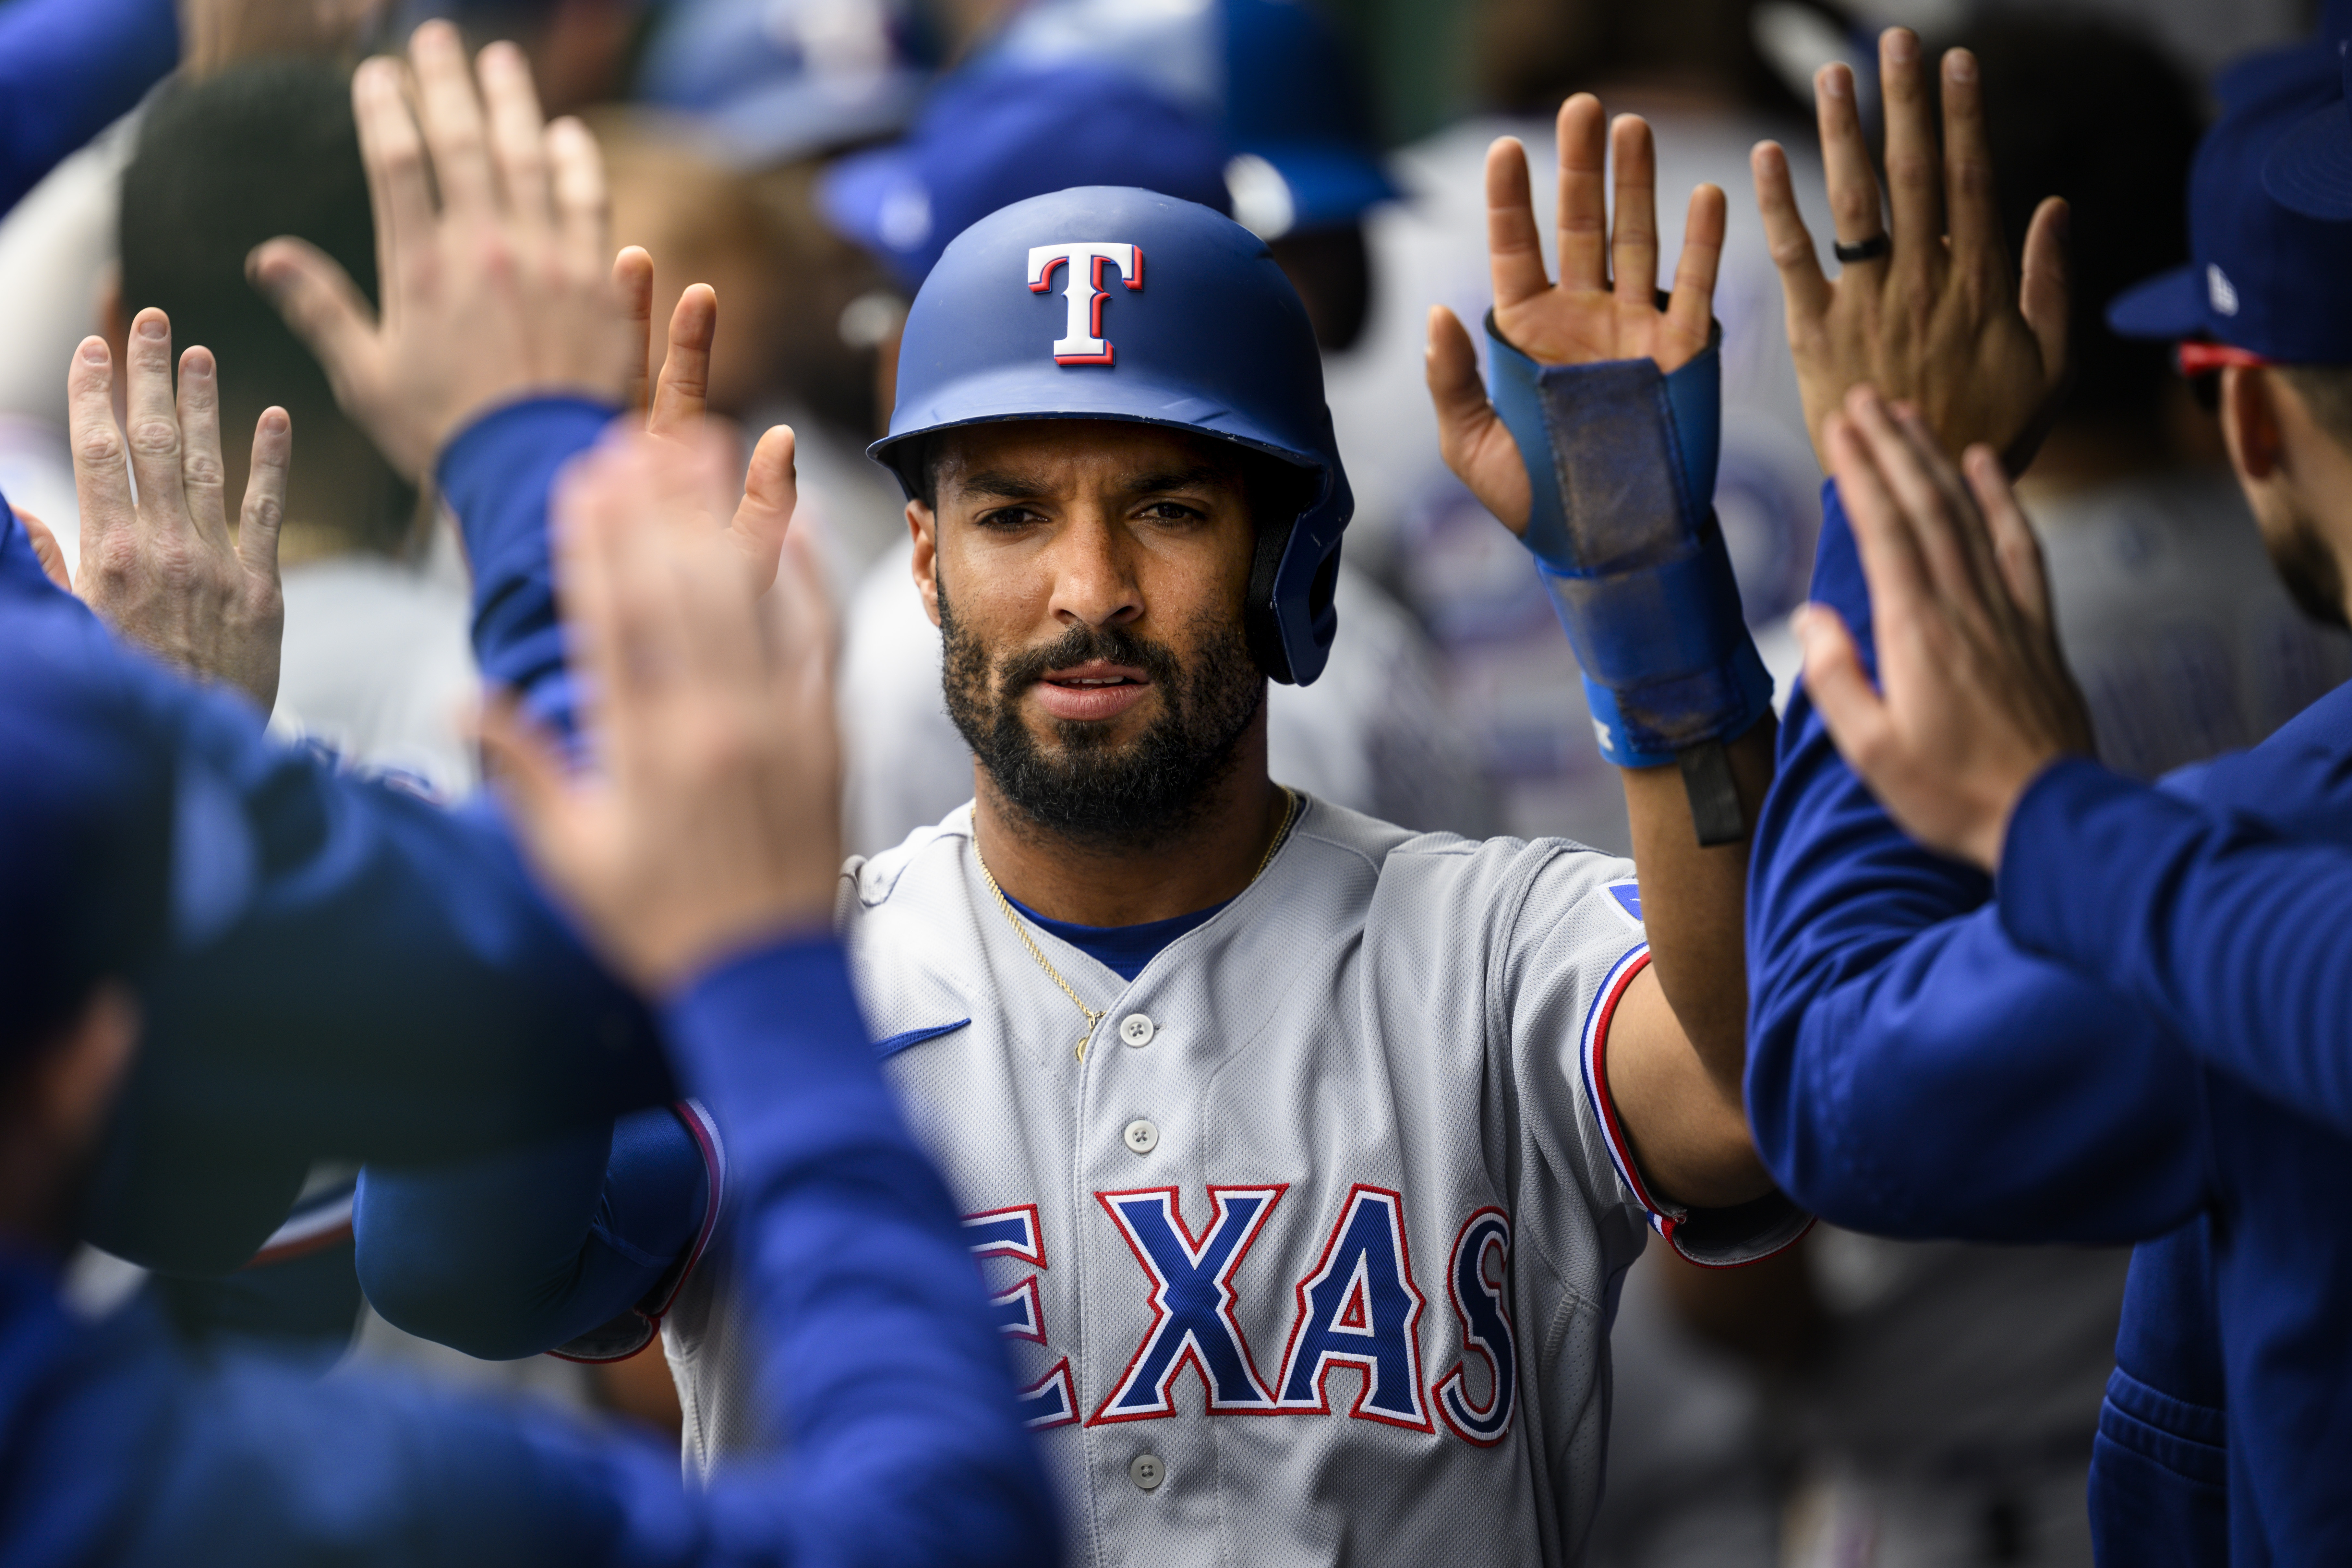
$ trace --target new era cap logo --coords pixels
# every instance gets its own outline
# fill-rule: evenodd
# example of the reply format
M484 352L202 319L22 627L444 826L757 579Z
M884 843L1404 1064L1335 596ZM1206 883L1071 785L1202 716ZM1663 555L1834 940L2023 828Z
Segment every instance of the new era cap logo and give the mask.
M2218 265L2210 264L2206 269L2209 298L2211 309L2219 315L2232 316L2238 313L2240 303L2238 291L2228 277Z
M1032 293L1047 292L1056 268L1066 271L1064 292L1067 308L1065 334L1052 344L1054 359L1060 364L1112 364L1115 348L1102 337L1106 264L1117 268L1128 290L1142 289L1142 256L1138 246L1096 242L1074 242L1032 247L1028 252L1027 282Z

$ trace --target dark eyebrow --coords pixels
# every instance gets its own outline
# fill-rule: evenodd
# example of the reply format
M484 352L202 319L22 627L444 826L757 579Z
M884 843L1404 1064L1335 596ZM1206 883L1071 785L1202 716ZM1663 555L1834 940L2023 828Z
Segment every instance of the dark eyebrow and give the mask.
M1046 487L1034 480L1006 470L985 469L956 476L954 482L957 489L967 493L1009 500L1022 500L1040 499L1047 494Z
M1199 465L1189 468L1166 470L1146 474L1123 487L1129 494L1153 494L1197 489L1215 489L1231 487L1236 482L1232 475L1220 468L1205 465Z
M1011 470L982 469L957 476L952 484L964 495L1014 501L1043 499L1049 494L1046 485ZM1233 487L1237 481L1225 470L1207 465L1148 472L1121 487L1129 495L1160 494L1195 489Z

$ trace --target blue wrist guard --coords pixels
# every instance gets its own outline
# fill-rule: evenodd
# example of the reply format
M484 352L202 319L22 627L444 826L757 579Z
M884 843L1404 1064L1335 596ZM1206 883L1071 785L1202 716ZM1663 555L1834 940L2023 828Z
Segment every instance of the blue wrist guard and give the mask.
M1559 366L1539 365L1502 338L1490 313L1487 319L1491 399L1522 455L1530 485L1531 510L1525 538L1579 660L1603 756L1619 766L1692 765L1686 753L1737 737L1769 711L1771 685L1746 627L1737 584L1711 504L1719 440L1719 326L1706 351L1669 375L1648 358Z

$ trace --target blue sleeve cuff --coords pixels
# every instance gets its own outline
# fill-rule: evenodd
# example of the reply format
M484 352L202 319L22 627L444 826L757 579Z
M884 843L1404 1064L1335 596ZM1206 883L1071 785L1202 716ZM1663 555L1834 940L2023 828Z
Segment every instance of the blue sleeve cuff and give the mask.
M547 514L552 488L562 464L592 447L621 411L614 405L575 396L549 396L503 405L465 427L446 447L437 465L437 482L463 532L474 581L473 637L477 658L487 681L520 694L526 712L541 723L568 732L574 707L552 586Z
M882 1089L840 941L826 931L793 936L751 950L719 963L677 994L665 1009L670 1040L689 1081L724 1116L768 1097L787 1091L796 1101L819 1097L829 1089Z

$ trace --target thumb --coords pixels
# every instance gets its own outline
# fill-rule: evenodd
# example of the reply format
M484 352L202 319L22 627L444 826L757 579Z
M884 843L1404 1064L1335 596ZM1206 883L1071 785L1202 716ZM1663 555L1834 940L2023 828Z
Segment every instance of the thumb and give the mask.
M1442 305L1431 309L1424 372L1438 422L1441 454L1451 470L1515 533L1525 531L1533 503L1515 443L1495 411L1478 377L1475 353L1467 331L1453 310ZM1496 461L1496 447L1507 452L1509 461Z
M51 530L37 516L21 509L10 507L16 518L25 530L29 543L45 574L52 583L68 595L74 592L70 572L66 563L63 551Z
M1811 603L1799 608L1792 622L1803 655L1801 677L1804 688L1843 757L1868 782L1871 765L1880 752L1888 729L1886 706L1863 668L1859 650L1848 627L1835 609Z
M754 595L765 594L776 579L779 556L797 505L794 433L789 426L778 425L766 431L756 445L746 474L743 496L729 526L729 538L749 563Z
M364 402L373 384L376 324L373 309L341 266L307 240L281 236L257 247L247 258L247 277L273 304L324 368L339 401L348 412L355 402Z
M2052 386L2066 374L2071 284L2067 252L2070 210L2063 197L2044 198L2030 221L2023 253L2020 294L2020 310L2036 339Z

